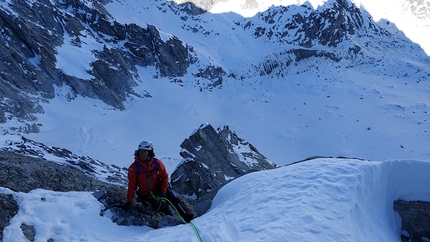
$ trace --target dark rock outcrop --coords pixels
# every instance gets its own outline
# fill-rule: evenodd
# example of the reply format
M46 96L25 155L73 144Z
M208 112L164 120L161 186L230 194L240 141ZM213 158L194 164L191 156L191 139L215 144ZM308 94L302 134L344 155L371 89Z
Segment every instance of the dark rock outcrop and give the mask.
M402 219L402 230L408 232L405 234L402 233L402 241L415 242L427 241L430 240L430 202L418 201L407 201L399 200L394 202L394 210L399 213Z
M18 205L16 201L14 199L12 195L10 195L0 194L0 208L1 206L0 213L0 241L2 241L2 237L4 228L9 225L9 221L18 213Z
M193 60L190 49L174 36L167 40L162 39L158 30L155 26L150 25L143 27L133 24L120 24L107 12L101 1L77 1L73 0L59 1L40 0L36 2L20 1L11 1L6 5L0 6L0 24L2 31L0 39L0 106L0 124L15 117L20 121L38 121L33 113L43 113L43 109L38 103L42 100L46 101L55 97L54 86L68 85L71 91L67 95L71 101L78 95L102 100L107 104L120 110L124 109L124 102L129 95L141 96L133 91L136 81L140 80L136 66L154 66L158 69L161 76L170 76L179 77L184 75ZM58 64L57 56L58 50L62 45L84 48L86 52L91 52L95 60L89 64L86 77L73 76L62 69ZM86 49L84 46L87 38L104 44L102 49ZM32 132L38 132L38 125L23 127L16 131L27 133Z
M209 209L212 199L220 188L234 179L251 172L275 168L277 166L271 162L264 156L253 146L244 140L240 138L226 126L216 131L210 124L201 126L188 138L181 144L181 155L184 159L171 175L171 183L175 191L194 199L194 205L196 212L200 215L204 213Z
M37 188L48 190L65 192L68 191L88 191L95 190L114 185L107 184L87 175L76 168L58 164L45 160L9 152L0 151L0 186L4 187L16 192L28 192Z
M64 148L51 146L51 147L39 142L27 138L22 136L20 141L15 141L9 140L5 142L5 147L1 148L0 150L13 152L13 153L36 157L46 159L47 155L53 156L91 176L97 175L102 177L108 181L119 184L127 185L126 169L113 165L108 165L100 161L87 156L79 156Z

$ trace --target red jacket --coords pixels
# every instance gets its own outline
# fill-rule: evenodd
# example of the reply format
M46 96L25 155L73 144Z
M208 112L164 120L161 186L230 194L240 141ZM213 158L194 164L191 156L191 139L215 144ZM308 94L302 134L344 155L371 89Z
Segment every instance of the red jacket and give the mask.
M127 202L132 203L135 193L136 185L136 181L139 189L138 191L142 197L150 197L150 192L161 192L165 194L168 186L168 174L163 163L158 159L155 161L158 162L158 173L154 168L154 157L151 157L148 162L142 162L138 156L135 156L135 161L128 169L128 179ZM140 173L137 180L137 173L136 162L139 162L140 166ZM160 190L157 191L157 182L160 182L159 186Z

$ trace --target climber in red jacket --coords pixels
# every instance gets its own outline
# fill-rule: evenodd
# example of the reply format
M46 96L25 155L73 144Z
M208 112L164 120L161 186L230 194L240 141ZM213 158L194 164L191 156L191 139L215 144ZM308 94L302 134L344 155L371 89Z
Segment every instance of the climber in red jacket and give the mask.
M170 188L168 174L162 161L156 158L154 152L152 143L149 141L143 141L139 144L138 149L135 153L134 161L128 169L128 179L127 202L123 207L124 211L130 209L134 197L136 192L138 200L144 203L148 202L155 211L170 214L168 207L168 203L165 202L166 199L171 202L184 220L184 221L189 222L195 217L178 197L176 197Z

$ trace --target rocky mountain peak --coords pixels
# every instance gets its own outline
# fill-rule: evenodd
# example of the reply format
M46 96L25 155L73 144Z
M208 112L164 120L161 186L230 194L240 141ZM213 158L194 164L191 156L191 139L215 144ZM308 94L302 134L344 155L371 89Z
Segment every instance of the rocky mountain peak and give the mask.
M184 159L171 175L171 183L174 190L195 200L196 213L200 214L204 213L209 207L212 199L218 190L223 186L234 179L251 172L272 169L277 166L269 160L263 155L253 146L244 140L238 137L236 133L230 130L228 126L224 126L216 130L209 124L204 124L199 127L189 138L185 139L181 145L182 150L180 154Z
M334 1L327 1L321 9L314 10L312 6L306 5L293 5L285 7L273 7L266 11L258 14L257 17L263 21L266 25L254 26L254 35L257 39L263 37L272 42L287 44L309 48L316 45L321 45L331 47L335 47L340 43L348 39L348 36L354 35L358 31L363 28L364 20L370 16L364 16L362 11L349 1L343 0L338 0ZM250 27L253 23L247 23L244 28Z

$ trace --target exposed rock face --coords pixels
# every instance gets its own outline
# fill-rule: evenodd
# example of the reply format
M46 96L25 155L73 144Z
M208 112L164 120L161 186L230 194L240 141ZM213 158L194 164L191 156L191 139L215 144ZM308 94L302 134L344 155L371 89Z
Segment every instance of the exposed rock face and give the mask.
M100 176L106 179L107 181L119 184L127 184L127 179L126 168L121 168L114 165L108 165L100 161L87 156L79 156L66 149L58 147L50 147L38 142L22 137L21 140L7 140L4 147L0 150L9 151L14 153L46 159L46 155L48 154L64 161L74 167L91 176L96 175ZM21 168L25 170L25 167Z
M10 1L5 5L0 6L0 26L2 26L2 34L0 38L0 94L0 124L14 117L21 121L37 121L33 114L44 112L39 104L40 99L52 99L55 95L54 86L70 85L71 91L67 94L69 99L73 99L78 95L99 99L112 106L119 109L124 109L123 103L129 95L140 96L131 89L136 85L135 81L140 79L137 73L136 66L156 66L161 76L183 76L192 61L190 49L174 36L167 40L161 38L158 29L154 26L149 25L145 28L134 24L124 25L115 21L100 2L96 0L87 2L71 0L61 1L40 0L35 2L27 1ZM90 65L86 77L72 76L57 65L57 49L63 45L70 45L84 49L86 39L92 39L100 43L105 43L102 49L86 50L92 52L95 60ZM22 132L38 132L38 125L30 125L18 131ZM123 45L117 44L123 41Z
M49 190L65 192L68 191L89 191L107 186L107 184L100 181L87 175L81 171L73 167L58 164L44 160L8 152L0 151L0 186L4 187L16 192L28 192L37 188Z
M9 225L9 221L18 213L18 205L16 201L14 200L12 195L10 195L0 194L0 208L1 206L0 213L0 241L2 241L2 236L4 228Z
M171 176L171 183L175 191L195 199L195 205L196 212L200 215L207 211L211 204L212 199L220 188L232 180L246 174L251 172L275 168L276 166L260 153L257 149L247 142L240 138L226 126L221 129L216 130L210 125L203 125L194 133L181 144L181 155L184 159L182 163L178 166Z
M394 202L394 210L398 212L402 218L402 230L406 231L409 234L402 234L402 241L418 242L430 240L430 202L416 201L404 201L400 200Z

